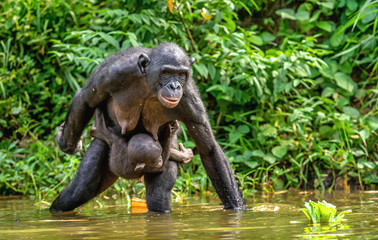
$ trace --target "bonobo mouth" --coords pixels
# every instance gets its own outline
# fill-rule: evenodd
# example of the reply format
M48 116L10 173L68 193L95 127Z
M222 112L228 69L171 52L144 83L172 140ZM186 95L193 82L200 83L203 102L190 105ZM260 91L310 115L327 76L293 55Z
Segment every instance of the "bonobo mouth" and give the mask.
M171 107L171 108L176 106L180 100L180 98L178 98L166 97L161 94L159 94L160 97L163 102L164 100L164 103L168 106L166 107Z

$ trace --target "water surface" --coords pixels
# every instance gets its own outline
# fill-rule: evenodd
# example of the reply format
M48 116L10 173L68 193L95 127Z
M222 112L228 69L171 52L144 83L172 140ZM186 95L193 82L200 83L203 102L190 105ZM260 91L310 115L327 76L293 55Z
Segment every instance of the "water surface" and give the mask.
M248 210L243 211L223 210L219 200L195 197L172 202L173 212L168 214L148 213L137 213L121 200L109 200L99 199L79 208L73 212L61 214L50 214L46 206L36 205L36 201L25 198L11 197L0 197L0 239L292 239L296 238L303 239L377 239L378 233L378 205L378 191L367 191L350 193L336 192L330 194L313 192L284 192L280 194L268 195L257 194L245 197ZM297 211L309 200L325 200L337 206L338 213L343 210L352 209L352 213L346 215L343 222L335 226L323 225L319 226L309 224L303 213Z

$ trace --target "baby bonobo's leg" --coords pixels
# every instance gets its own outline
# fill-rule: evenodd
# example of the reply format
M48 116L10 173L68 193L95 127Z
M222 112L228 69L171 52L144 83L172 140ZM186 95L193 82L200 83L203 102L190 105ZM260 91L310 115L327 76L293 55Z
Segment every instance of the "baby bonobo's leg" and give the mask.
M173 160L181 164L185 164L189 163L192 159L193 157L193 153L191 149L186 149L181 142L180 144L179 142L179 147L180 151L173 147L170 147L170 157L169 155L170 160ZM170 132L171 132L171 136L174 136L178 134L179 126L179 124L177 120L169 124Z
M119 138L111 129L106 126L106 124L103 112L101 108L96 108L96 113L95 122L91 129L90 134L93 137L97 138L106 142L109 146L110 147L112 146L114 141Z

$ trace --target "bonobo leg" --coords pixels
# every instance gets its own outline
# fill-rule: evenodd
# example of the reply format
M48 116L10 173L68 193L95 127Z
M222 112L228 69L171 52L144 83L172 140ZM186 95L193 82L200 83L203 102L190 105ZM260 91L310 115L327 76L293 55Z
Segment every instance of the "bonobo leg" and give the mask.
M171 191L176 181L178 170L178 164L173 161L168 161L165 168L165 171L161 173L145 173L144 178L146 189L146 196L147 206L149 211L160 212L171 212Z
M109 148L107 144L101 140L95 138L87 150L81 162L80 166L76 175L70 186L63 190L59 196L55 199L50 208L50 212L55 212L70 211L83 204L105 190L115 182L118 178L117 176L110 172L108 165L109 152Z
M176 181L178 170L178 166L177 162L184 162L181 161L183 154L177 150L177 132L179 125L177 121L168 124L166 132L169 134L165 136L161 139L167 138L168 142L164 143L164 148L170 148L170 154L169 159L175 161L167 161L165 169L162 173L145 173L144 178L146 189L146 196L147 206L149 211L162 212L171 212L171 206L170 204L171 200L171 191ZM172 156L172 151L180 154L173 154ZM171 159L174 155L175 159Z

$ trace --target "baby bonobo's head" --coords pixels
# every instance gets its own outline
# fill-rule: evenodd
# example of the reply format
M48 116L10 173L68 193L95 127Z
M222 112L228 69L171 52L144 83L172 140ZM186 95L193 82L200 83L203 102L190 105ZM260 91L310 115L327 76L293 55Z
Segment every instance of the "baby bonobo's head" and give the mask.
M131 163L136 164L134 171L142 171L145 167L152 168L156 168L161 167L163 163L162 158L162 148L159 142L153 140L152 136L145 134L137 134L130 139L127 152L129 159Z

